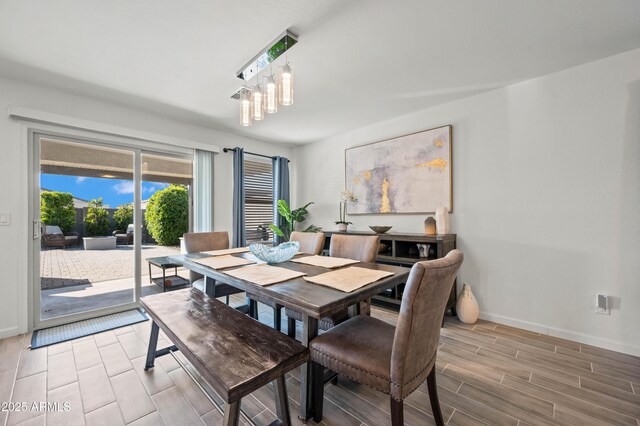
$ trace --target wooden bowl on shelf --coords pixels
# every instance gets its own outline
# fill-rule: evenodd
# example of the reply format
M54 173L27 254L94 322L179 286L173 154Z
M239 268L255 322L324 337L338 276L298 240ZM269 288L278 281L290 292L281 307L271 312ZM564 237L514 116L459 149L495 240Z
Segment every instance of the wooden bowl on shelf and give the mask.
M385 233L391 229L393 227L391 226L369 226L369 227L373 232L378 233Z

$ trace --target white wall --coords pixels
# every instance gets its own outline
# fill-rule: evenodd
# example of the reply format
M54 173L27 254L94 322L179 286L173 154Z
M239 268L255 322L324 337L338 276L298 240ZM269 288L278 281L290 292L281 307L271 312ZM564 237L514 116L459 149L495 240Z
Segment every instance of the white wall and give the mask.
M384 122L296 149L298 168L298 201L314 201L309 222L334 230L333 221L337 220L338 198L344 187L344 149L350 147L448 124L453 124L453 170L454 212L451 217L453 232L458 233L458 247L465 252L465 260L457 282L468 282L477 296L484 318L622 351L640 356L640 49ZM393 225L396 232L422 232L425 215L350 216L356 230L368 230L367 225L382 224ZM594 314L595 295L598 291L613 296L611 316Z
M225 147L241 146L250 151L270 155L292 156L290 148L284 147L202 127L182 123L151 113L118 105L0 78L0 110L5 112L0 116L0 144L2 154L0 158L0 212L10 212L13 220L11 226L0 226L0 338L27 331L28 305L26 299L27 278L22 266L27 255L25 241L30 238L27 220L28 213L25 207L27 198L20 177L25 176L28 165L20 123L6 116L8 105L24 107L101 123L118 126ZM215 229L232 229L232 154L219 153L215 160L215 210L214 215Z

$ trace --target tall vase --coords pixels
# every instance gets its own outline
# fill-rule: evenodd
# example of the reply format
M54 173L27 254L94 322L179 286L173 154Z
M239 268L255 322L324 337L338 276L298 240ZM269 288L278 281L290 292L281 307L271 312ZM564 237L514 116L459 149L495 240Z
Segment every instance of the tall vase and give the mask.
M477 321L479 314L479 307L476 299L467 283L463 283L463 288L458 298L456 305L457 316L463 323L472 324Z
M348 224L344 223L340 223L336 226L338 227L338 231L343 232L347 232L348 226Z
M449 234L449 212L447 207L438 207L436 210L435 215L437 234Z

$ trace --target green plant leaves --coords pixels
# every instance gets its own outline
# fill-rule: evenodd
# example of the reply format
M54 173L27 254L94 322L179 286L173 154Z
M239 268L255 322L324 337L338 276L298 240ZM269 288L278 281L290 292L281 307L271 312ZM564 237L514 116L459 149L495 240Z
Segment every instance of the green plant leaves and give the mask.
M43 191L40 196L41 221L47 225L59 226L63 232L70 232L74 230L76 221L76 214L73 202L73 198L72 193L51 191Z
M87 213L84 219L84 235L92 237L95 236L105 236L109 234L110 226L109 213L103 206L103 199L101 198L90 200Z
M179 239L186 232L188 232L189 214L189 202L187 189L183 186L176 185L172 185L164 189L156 192L149 200L145 214L145 219L149 232L159 245L179 245Z

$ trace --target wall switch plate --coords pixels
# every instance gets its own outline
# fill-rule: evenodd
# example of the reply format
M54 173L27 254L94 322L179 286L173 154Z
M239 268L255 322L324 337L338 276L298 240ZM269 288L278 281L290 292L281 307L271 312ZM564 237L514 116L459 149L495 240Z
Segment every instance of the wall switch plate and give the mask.
M609 315L609 304L608 295L598 294L596 296L596 313L601 314Z
M5 213L0 213L0 226L10 226L11 222L11 217L10 213Z

